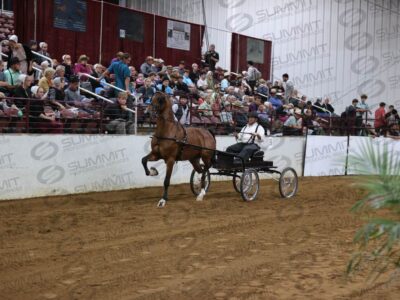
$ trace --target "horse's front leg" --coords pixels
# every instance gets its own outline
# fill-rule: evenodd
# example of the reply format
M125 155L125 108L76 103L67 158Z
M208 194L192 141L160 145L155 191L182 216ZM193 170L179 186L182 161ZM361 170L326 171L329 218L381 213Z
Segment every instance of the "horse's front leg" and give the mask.
M145 170L146 175L149 176L157 176L158 174L158 172L156 168L152 167L151 166L150 170L148 169L147 164L148 161L155 161L159 160L159 157L157 155L152 152L151 153L142 158L142 163Z
M160 208L164 207L165 206L168 199L168 189L170 184L170 180L172 173L175 161L174 159L168 159L170 160L166 161L166 175L164 181L164 190L162 199L160 200L159 201L157 206Z

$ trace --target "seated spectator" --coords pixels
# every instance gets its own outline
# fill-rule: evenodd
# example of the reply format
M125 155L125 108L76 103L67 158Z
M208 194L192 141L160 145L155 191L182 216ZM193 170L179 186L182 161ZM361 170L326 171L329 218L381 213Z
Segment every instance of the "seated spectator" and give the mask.
M40 42L39 44L40 50L37 52L42 55L50 58L50 54L47 52L48 48L48 44L44 42ZM38 61L39 64L45 60L46 60L46 59L39 56Z
M11 86L7 81L6 78L4 71L4 66L3 62L0 56L0 92L2 92L8 95L10 94Z
M5 94L1 92L0 93L0 116L6 115L8 116L12 116L17 117L15 116L21 117L23 114L22 110L16 106L12 100L10 99L7 100ZM27 76L25 75L20 75L23 76Z
M297 89L293 89L293 91L291 95L288 100L289 103L292 103L295 107L299 107L300 98L298 94L298 90Z
M386 115L386 123L389 128L391 125L399 122L400 118L396 109L392 108Z
M172 109L175 117L178 122L183 125L186 126L190 125L190 108L188 104L188 100L186 95L182 94L179 98L179 102L174 104L173 103Z
M194 63L192 65L192 69L190 73L189 72L189 76L193 83L197 85L197 82L200 77L200 73L198 64Z
M257 114L258 113L259 124L266 128L269 127L270 123L270 116L268 113L268 109L267 111L266 105L262 104L258 106Z
M232 108L234 119L236 124L236 128L241 128L246 125L248 120L247 115L247 114L244 110L244 106L241 101L237 100L232 104Z
M183 77L179 75L178 80L176 84L176 89L180 91L182 91L187 94L190 92L187 84L183 82Z
M185 69L184 73L182 77L183 77L183 81L187 86L191 86L194 85L193 81L190 79L189 74L189 70L187 69Z
M202 72L201 74L200 72L200 76L197 82L197 88L200 90L205 91L208 87L206 76L206 73Z
M138 75L138 72L134 66L130 66L128 67L130 72L131 81L135 81Z
M324 101L322 105L322 109L323 108L328 111L332 114L334 114L334 109L332 105L330 103L330 99L329 97L325 97Z
M400 132L399 123L397 122L398 123L393 123L390 125L388 130L386 134L386 137L391 138L396 140L400 140Z
M229 101L225 101L222 109L220 113L220 117L221 123L231 125L235 124L234 123L232 113L232 106L230 102Z
M184 76L183 75L185 71L185 61L181 60L183 61L180 61L178 66L177 69L180 76Z
M18 85L20 83L19 80L21 74L20 69L21 65L19 59L16 57L10 61L10 67L6 70L4 72L5 78L9 88L11 90L15 89Z
M156 86L157 90L165 93L169 95L173 95L173 91L169 85L169 81L168 77L164 77L161 84L159 84Z
M266 83L267 83L264 79L260 79L259 82L259 84L257 88L255 93L260 95L262 98L262 102L264 102L268 100L269 94L269 89Z
M317 98L314 104L313 109L317 114L318 115L323 114L326 112L321 108L323 108L322 105L322 100L321 98Z
M74 69L74 74L78 75L81 73L87 74L91 74L93 72L88 64L89 57L84 54L79 57L77 65L76 63ZM82 80L87 79L82 76Z
M218 117L220 116L220 113L222 109L221 101L221 97L217 94L215 92L212 96L214 99L211 104L211 108L213 116Z
M201 116L211 117L213 114L211 104L211 95L208 95L204 100L198 107L198 111Z
M144 82L144 85L138 89L138 92L141 93L145 104L150 104L151 102L151 100L156 91L155 92L155 88L152 85L151 79L150 78L146 78Z
M164 64L165 63L163 59L159 58L160 59L154 59L153 72L158 73L165 73L167 68Z
M127 102L128 94L125 92L121 92L118 94L117 103L113 104L106 108L104 115L105 118L111 120L106 126L107 131L111 133L122 134L134 134L135 125L132 119L132 112L127 110Z
M61 65L64 66L65 70L65 76L67 80L68 81L69 81L71 76L72 76L73 72L72 67L71 56L67 54L64 54L62 57L62 61Z
M24 74L21 74L19 80L21 84L17 86L13 92L13 96L16 98L32 98L31 89L31 85L33 81L33 78ZM27 103L28 102L21 99L14 99L14 103L18 108L22 110L25 109Z
M98 63L94 65L91 75L92 76L96 78L100 78L105 70L105 67ZM98 81L94 79L90 78L89 77L89 81L91 85L92 90L96 90L96 88L102 87L102 84Z
M56 119L55 113L51 107L45 105L45 100L44 91L41 87L37 86L32 86L31 90L33 98L30 103L29 115L30 115L29 121L30 123L30 127L34 129L34 130L30 132L40 133L63 133L63 125L60 121Z
M53 109L60 110L60 111L65 109L65 106L61 103L64 103L65 96L64 87L64 77L56 77L53 81L53 86L49 88L48 97L49 102Z
M49 91L50 87L54 86L53 85L52 79L54 74L55 74L55 70L51 68L48 68L44 71L43 76L39 81L38 86L42 88L46 94Z
M303 128L301 110L297 108L296 108L293 115L292 115L285 121L283 129L283 135L302 135L302 126Z
M58 65L55 69L54 79L56 77L65 78L65 68L62 64Z
M93 99L89 99L80 94L79 87L79 79L77 76L73 76L70 78L70 82L68 87L65 91L65 103L70 106L77 107L85 107L90 106L91 103Z
M153 64L154 60L152 56L147 56L149 57L146 57L145 61L140 67L140 71L146 78L152 72L157 72L157 71L153 66Z
M223 92L225 92L226 88L228 88L230 84L229 80L230 76L230 72L225 72L224 75L223 79L221 81L220 86L220 90Z
M274 110L277 111L275 110L281 109L281 108L283 104L281 100L276 95L277 92L276 89L271 89L270 92L270 98L268 100L272 105Z
M213 73L212 71L208 71L206 75L206 79L207 89L214 89L214 82Z

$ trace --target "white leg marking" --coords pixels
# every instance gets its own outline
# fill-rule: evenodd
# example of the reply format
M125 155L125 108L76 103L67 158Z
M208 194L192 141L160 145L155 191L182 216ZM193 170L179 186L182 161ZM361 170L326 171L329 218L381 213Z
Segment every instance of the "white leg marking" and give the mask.
M199 195L197 196L196 200L199 201L203 201L203 199L206 194L206 193L205 189L201 189L201 191Z
M166 204L166 200L165 199L161 199L161 201L160 199L157 205L158 208L163 208Z

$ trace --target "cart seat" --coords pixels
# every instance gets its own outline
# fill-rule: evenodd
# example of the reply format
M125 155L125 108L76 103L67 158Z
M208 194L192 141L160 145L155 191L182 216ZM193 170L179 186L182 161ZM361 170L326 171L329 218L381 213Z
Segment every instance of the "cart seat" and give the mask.
M259 150L257 151L252 155L252 159L250 160L255 161L263 161L264 157L264 151Z

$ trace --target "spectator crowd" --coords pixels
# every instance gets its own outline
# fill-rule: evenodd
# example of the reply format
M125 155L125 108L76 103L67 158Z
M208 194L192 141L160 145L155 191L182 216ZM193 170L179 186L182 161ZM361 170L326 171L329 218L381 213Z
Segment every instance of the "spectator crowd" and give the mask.
M288 135L347 133L358 135L383 135L395 138L399 137L399 115L392 105L387 108L383 101L373 115L368 105L368 95L361 95L359 99L354 99L344 112L338 114L332 105L329 97L319 98L312 101L298 91L288 74L283 74L280 80L271 81L263 79L261 73L252 61L247 61L247 69L238 74L218 67L219 55L212 44L199 63L188 63L181 60L177 66L168 65L162 58L146 57L140 66L131 66L131 54L118 52L107 67L99 63L92 65L89 57L82 54L74 64L69 54L64 54L59 61L50 55L51 51L45 42L32 41L27 45L21 44L16 35L11 35L2 49L4 61L0 61L0 117L28 118L31 132L42 132L61 133L66 131L67 120L77 118L100 119L104 122L104 131L121 134L134 132L135 123L132 109L138 108L138 124L150 124L154 121L146 112L146 108L151 102L152 96L158 91L168 94L173 104L173 112L177 121L186 126L213 126L221 133L231 133L246 125L248 112L257 112L259 124L265 128L267 134ZM103 100L108 98L111 103ZM372 125L368 120L374 120Z

